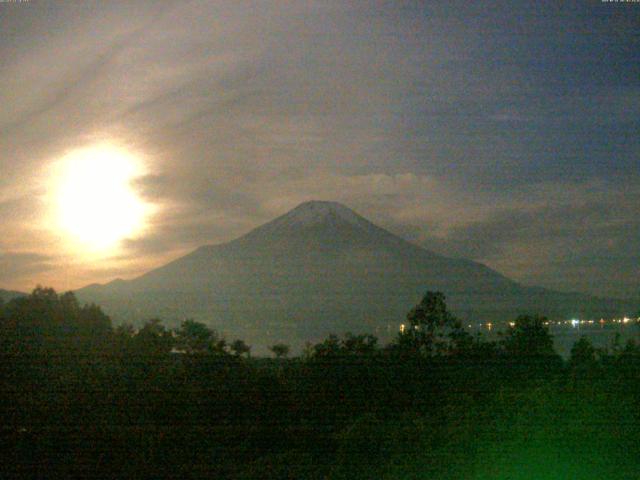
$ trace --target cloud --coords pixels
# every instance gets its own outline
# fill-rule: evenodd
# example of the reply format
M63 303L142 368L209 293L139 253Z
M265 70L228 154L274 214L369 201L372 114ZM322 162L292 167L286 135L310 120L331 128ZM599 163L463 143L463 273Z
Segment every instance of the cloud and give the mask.
M520 278L541 279L554 286L557 271L576 271L594 264L587 253L571 257L565 253L586 244L598 258L615 258L623 266L629 237L615 233L609 257L602 253L607 222L619 214L621 222L633 226L634 207L615 191L619 185L635 190L640 149L640 74L633 54L640 46L634 33L640 11L623 16L610 16L610 5L541 2L534 13L525 2L469 3L307 1L117 2L63 2L51 7L40 1L14 6L0 4L0 83L0 222L5 230L0 247L9 252L29 251L73 263L64 275L73 286L109 278L109 273L134 275L205 243L227 241L311 198L340 200L376 222L448 254L474 256ZM159 207L143 236L126 240L118 256L89 266L69 252L55 231L46 197L48 166L68 151L101 140L124 145L141 156L149 171L133 185L142 197ZM540 276L545 255L563 267L549 267L554 278ZM599 276L605 284L615 262ZM577 281L560 275L568 289ZM14 286L27 282L16 275Z
M36 253L28 252L6 252L0 254L0 282L10 282L17 277L22 277L27 275L32 277L37 274L50 270L55 267L51 262L52 258L48 256Z
M544 185L537 195L532 195L530 208L512 207L496 212L483 219L450 229L446 234L441 236L423 235L421 242L426 247L447 255L471 258L483 261L504 272L531 284L542 284L555 288L580 290L598 294L605 294L631 297L638 294L637 278L640 271L640 238L637 234L640 229L640 192L634 180L625 187L606 183L588 183L568 189L562 184Z

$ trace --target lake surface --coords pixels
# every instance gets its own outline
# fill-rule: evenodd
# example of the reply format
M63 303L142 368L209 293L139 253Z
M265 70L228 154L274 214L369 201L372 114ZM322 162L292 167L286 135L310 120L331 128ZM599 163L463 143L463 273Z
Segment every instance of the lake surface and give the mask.
M570 324L555 324L549 325L549 330L554 339L555 348L558 353L565 358L569 357L572 346L583 336L589 339L596 348L607 348L611 349L616 341L616 335L619 334L618 343L623 348L629 339L640 343L640 324L631 322L626 324L620 323L609 323L602 325L597 323L589 324L579 324L574 326ZM489 329L484 326L474 326L469 329L472 334L481 333L483 337L489 340L495 341L500 339L499 332L504 329L496 328Z

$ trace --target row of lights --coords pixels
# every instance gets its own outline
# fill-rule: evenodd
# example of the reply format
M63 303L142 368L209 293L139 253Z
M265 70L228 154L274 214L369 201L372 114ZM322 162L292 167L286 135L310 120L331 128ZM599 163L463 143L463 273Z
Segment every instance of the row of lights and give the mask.
M597 323L602 326L608 323L615 324L627 324L633 322L640 323L640 317L633 319L626 317L622 317L624 318L607 320L602 318L598 321L592 320L583 320L575 319L560 321L546 321L542 323L546 326L556 325L558 326L565 325L569 325L575 328L579 327L581 325L592 325ZM494 325L491 321L484 323L478 323L476 328L485 328L490 331L493 329ZM400 324L400 332L403 333L407 330L407 326L404 324ZM507 325L512 328L516 327L516 322L510 321ZM472 324L466 325L469 329L474 328ZM414 326L416 331L420 326Z
M627 317L622 317L624 318L606 320L602 318L597 322L598 323L602 326L608 323L613 324L627 324L631 322L640 323L640 318L634 319ZM556 325L570 324L574 328L584 324L592 325L596 323L595 320L585 320L574 319L561 322L555 322Z

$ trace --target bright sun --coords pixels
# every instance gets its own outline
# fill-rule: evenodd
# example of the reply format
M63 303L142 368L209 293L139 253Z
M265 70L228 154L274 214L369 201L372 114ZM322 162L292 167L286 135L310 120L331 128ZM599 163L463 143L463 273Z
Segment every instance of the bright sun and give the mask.
M58 164L58 173L55 180L55 190L58 224L61 229L86 249L93 251L103 251L112 249L122 240L140 233L144 226L149 207L136 194L131 185L132 181L144 173L137 158L125 151L110 145L98 145L92 147L76 150L65 156Z

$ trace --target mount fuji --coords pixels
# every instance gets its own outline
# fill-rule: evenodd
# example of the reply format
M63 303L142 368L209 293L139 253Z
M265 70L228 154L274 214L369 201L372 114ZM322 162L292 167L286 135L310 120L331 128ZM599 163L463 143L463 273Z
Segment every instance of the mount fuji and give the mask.
M344 205L335 202L311 201L302 204L285 214L228 243L202 246L189 254L131 280L117 280L104 285L91 285L75 292L81 300L98 303L117 321L139 322L152 317L160 317L170 325L188 317L207 323L228 337L243 338L259 350L280 340L296 346L325 337L328 333L373 333L385 339L395 335L407 312L427 290L443 291L454 314L467 321L506 321L521 313L539 313L554 318L609 316L624 313L624 302L576 293L562 293L541 288L524 286L477 262L441 256L407 241L372 223Z

